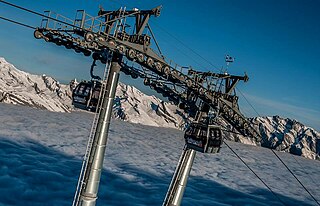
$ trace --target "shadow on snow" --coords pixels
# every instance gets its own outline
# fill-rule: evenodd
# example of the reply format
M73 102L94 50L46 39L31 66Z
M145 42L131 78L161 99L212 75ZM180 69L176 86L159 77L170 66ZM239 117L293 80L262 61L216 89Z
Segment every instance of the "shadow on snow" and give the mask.
M73 198L81 165L81 160L75 158L62 153L33 141L27 141L20 143L14 142L8 139L0 137L0 193L2 197L0 199L0 205L71 205ZM110 169L103 170L97 205L161 205L170 182L171 176L169 173L164 176L156 176L129 165L120 165L121 169L138 178L134 178L114 172ZM194 177L192 176L189 181L183 201L183 205L272 205L281 205L269 191L264 189L258 188L250 194L235 190L213 181L200 177ZM306 205L306 203L287 197L277 194L281 199L289 205Z

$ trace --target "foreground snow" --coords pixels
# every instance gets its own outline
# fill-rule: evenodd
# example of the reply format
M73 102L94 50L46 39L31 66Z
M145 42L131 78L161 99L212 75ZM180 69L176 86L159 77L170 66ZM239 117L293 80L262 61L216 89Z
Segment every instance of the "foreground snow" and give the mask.
M24 107L4 104L0 104L0 195L0 205L71 205L77 181L93 115L89 113L56 113ZM102 178L99 193L98 205L161 205L183 146L183 133L177 130L154 127L114 120L111 125ZM220 154L206 155L198 153L191 174L183 201L183 205L282 205L262 184L227 148L223 147ZM244 159L287 205L316 205L302 188L284 168L269 150L252 146L228 142ZM320 173L320 162L306 159L284 153L278 153L316 198L320 201L319 183Z

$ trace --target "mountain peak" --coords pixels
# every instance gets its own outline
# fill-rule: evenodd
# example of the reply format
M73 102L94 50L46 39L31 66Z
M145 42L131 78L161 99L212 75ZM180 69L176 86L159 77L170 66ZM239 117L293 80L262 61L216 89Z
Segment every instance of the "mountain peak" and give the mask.
M6 61L5 59L0 57L0 102L15 104L20 105L26 105L37 108L42 109L46 109L50 111L65 112L69 112L71 108L71 92L68 85L63 85L53 78L45 75L33 75L19 70L11 64Z
M72 104L72 88L68 85L61 84L53 78L46 75L33 75L19 70L5 60L4 58L0 57L0 102L22 105L59 112L70 112L75 110ZM113 110L113 117L127 121L151 126L184 129L188 121L188 116L176 106L169 102L165 102L154 96L150 96L143 93L135 87L121 83L118 84ZM320 159L320 134L315 130L295 120L278 116L272 116L270 117L257 117L249 119L260 133L265 141L262 146L303 156L312 159ZM256 145L257 143L245 137L228 133L225 133L225 138L231 140L239 141L248 144L252 144ZM227 124L222 121L221 124Z
M251 122L256 125L259 125L259 130L262 137L265 141L263 146L281 151L285 151L294 154L303 156L307 158L314 159L320 159L320 135L317 131L310 127L304 125L296 120L285 118L278 116L274 116L270 117L260 117L252 118Z

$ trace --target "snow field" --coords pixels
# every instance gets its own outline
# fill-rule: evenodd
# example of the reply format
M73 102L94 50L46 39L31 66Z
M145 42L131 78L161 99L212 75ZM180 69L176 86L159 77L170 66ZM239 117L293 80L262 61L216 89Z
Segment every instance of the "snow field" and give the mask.
M86 112L58 113L18 106L4 104L0 104L0 197L0 205L71 205L90 129L93 115ZM111 124L99 194L97 205L161 205L165 195L184 143L183 132L173 129L148 126L113 120ZM282 205L247 168L224 146L219 154L212 155L197 153L182 205ZM270 150L231 142L227 142L273 190L286 205L316 205L310 197L283 167ZM320 162L299 157L284 153L278 153L310 191L319 201L320 197L319 186Z

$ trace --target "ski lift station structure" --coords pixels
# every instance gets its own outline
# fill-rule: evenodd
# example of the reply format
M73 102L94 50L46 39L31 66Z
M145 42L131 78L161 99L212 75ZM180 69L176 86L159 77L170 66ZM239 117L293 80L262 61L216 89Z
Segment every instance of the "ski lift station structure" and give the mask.
M238 133L254 140L260 144L265 143L259 133L240 111L238 104L238 97L235 92L236 85L241 81L247 82L249 78L246 74L243 76L231 75L226 72L221 73L197 71L193 68L180 66L167 58L163 55L149 23L150 17L160 17L161 6L148 10L140 10L136 8L128 10L124 7L114 11L106 11L101 8L97 16L91 16L83 10L77 10L75 20L47 10L43 14L0 0L0 2L43 17L40 26L36 28L6 18L2 19L34 29L34 37L66 48L94 59L91 68L91 75L95 80L88 82L80 82L73 92L73 103L78 107L96 112L89 138L72 206L92 206L96 204L107 140L113 105L120 72L135 78L142 78L145 85L159 93L175 104L189 116L191 122L185 132L185 145L163 202L163 206L180 205L194 159L197 152L208 153L219 153L223 138L222 128L217 119L221 118ZM106 74L100 81L93 73L96 60L106 64ZM317 203L316 199L307 190L291 171L287 168L291 173ZM233 62L234 58L227 55L226 60L227 65ZM259 178L270 191L283 203L269 187ZM127 30L128 26L132 28L130 34ZM95 95L99 94L99 99ZM155 49L150 46L154 45ZM235 154L233 150L226 144Z
M157 7L151 10L128 10L124 8L114 11L105 11L100 9L97 17L90 16L83 10L78 10L74 21L49 11L45 11L45 16L42 20L41 26L36 29L34 33L35 38L44 40L74 50L87 56L92 55L94 61L99 60L108 67L108 73L106 79L102 82L100 100L97 104L97 116L92 133L90 137L73 204L78 205L94 205L96 201L108 131L113 101L120 71L134 78L144 78L144 84L167 98L186 112L193 120L186 131L185 136L186 144L163 204L168 205L180 205L189 174L196 151L214 153L219 151L222 143L222 134L221 129L208 114L210 110L223 117L244 135L248 135L256 139L259 135L240 112L238 108L237 97L234 91L236 84L240 81L249 81L247 76L238 76L208 72L201 72L187 67L182 67L167 60L163 55L148 22L151 16L159 17L161 7ZM91 83L79 83L74 93L74 104L79 105L75 100L86 99L83 103L88 110L93 87ZM133 33L128 34L126 29L132 22ZM79 92L85 85L89 91L84 95ZM150 47L153 41L156 45L159 51L156 52ZM224 85L224 91L221 90L221 85ZM151 36L147 35L147 29Z

